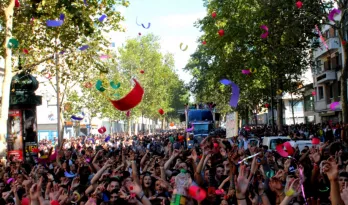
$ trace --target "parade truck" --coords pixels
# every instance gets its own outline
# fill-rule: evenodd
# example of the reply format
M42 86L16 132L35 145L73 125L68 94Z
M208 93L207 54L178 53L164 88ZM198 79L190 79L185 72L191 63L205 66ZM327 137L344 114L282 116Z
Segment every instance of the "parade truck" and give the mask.
M215 121L219 119L219 114L215 113L215 109L207 108L198 109L190 107L192 108L189 108L185 109L185 122L187 130L187 135L186 139L187 147L190 148L198 144L213 131L214 131L215 127Z

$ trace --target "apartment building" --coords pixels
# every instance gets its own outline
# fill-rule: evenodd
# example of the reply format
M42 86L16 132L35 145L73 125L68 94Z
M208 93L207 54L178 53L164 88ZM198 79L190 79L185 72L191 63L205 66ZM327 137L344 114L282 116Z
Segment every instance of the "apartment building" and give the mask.
M315 93L314 98L314 104L315 112L318 113L321 122L331 121L333 122L337 122L341 121L342 117L342 111L340 106L334 111L330 110L330 104L333 102L340 101L340 97L341 89L339 80L341 75L342 61L342 48L341 43L338 36L338 31L334 29L329 26L322 27L322 34L325 39L325 43L317 39L321 42L319 47L312 52L315 64L312 68L313 78L313 85Z

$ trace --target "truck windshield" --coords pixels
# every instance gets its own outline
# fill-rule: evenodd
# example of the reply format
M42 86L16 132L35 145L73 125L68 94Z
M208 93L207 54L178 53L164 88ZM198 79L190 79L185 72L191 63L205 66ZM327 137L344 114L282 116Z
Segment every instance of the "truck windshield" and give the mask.
M194 133L208 133L209 131L209 125L207 124L194 124Z
M189 118L188 120L189 122L200 121L213 121L213 117L211 111L209 110L189 110L188 117Z

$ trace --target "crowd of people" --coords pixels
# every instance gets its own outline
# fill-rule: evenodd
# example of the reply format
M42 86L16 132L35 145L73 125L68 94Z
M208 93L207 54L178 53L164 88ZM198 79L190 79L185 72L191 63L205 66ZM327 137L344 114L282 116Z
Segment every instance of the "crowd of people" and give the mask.
M214 204L218 205L237 204L245 205L250 204L276 205L297 204L321 204L348 205L348 142L341 138L329 139L319 145L314 145L301 151L295 147L293 153L288 157L283 157L276 151L261 145L257 147L250 144L246 149L242 146L238 146L238 139L227 139L222 135L213 133L191 149L187 149L185 145L185 132L168 132L155 135L140 135L129 137L119 135L109 136L82 137L65 140L63 144L58 147L49 141L41 142L40 146L39 160L35 160L31 163L8 159L6 163L1 165L1 174L0 189L1 195L0 204L15 205L54 205L135 204L152 205Z
M289 125L291 126L284 125L282 131L278 131L278 127L275 125L272 130L272 126L268 125L260 125L244 126L241 130L242 134L248 134L256 137L271 136L290 136L291 138L302 139L308 139L312 136L315 136L319 138L323 141L326 139L341 139L341 134L343 127L344 127L342 123L333 123L329 121L328 122L315 124L313 123L299 124Z

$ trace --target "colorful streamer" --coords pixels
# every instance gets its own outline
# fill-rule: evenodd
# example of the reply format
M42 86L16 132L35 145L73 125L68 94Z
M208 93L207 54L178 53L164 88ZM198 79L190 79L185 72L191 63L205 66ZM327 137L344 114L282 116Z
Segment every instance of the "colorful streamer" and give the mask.
M106 132L106 128L103 126L99 128L98 131L100 134L104 134Z
M12 38L10 39L9 40L9 41L7 45L8 48L13 49L17 49L19 47L19 43L17 39L13 38Z
M256 153L256 154L249 156L245 158L238 162L238 164L240 164L245 161L249 159L253 158L259 155L261 153Z
M99 80L96 82L96 86L95 86L98 91L103 92L106 90L103 86L102 84L103 84L101 80Z
M194 125L192 124L191 128L187 128L186 131L187 132L192 132L194 129Z
M98 19L100 22L103 22L107 16L104 14Z
M261 34L261 38L264 39L266 39L267 38L269 33L268 32L269 30L267 26L266 25L261 25L260 28L261 30L262 28L265 32Z
M321 192L325 192L329 191L329 187L326 187L324 190L320 189L318 190Z
M249 69L244 69L243 71L242 69L242 74L246 75L250 75L251 73Z
M89 48L89 46L88 45L84 45L78 49L81 51L83 51Z
M277 145L276 148L276 150L279 154L280 155L283 157L287 157L291 156L294 152L294 150L290 143L291 142L285 142L285 143ZM286 151L282 148L285 147L286 149Z
M323 36L322 35L322 34L317 25L315 25L315 27L322 42L326 48L328 50L329 50L328 46Z
M79 121L83 120L84 116L80 117L75 116L77 115L72 115L71 118L72 120Z
M77 174L73 174L66 171L64 172L64 176L68 178L72 178L76 177Z
M183 43L180 43L180 48L182 51L186 51L188 49L188 45L186 45L186 46L183 50L182 46L183 48Z
M330 105L330 109L333 111L335 111L338 107L340 104L340 102L332 102Z
M148 23L148 26L146 28L144 24L141 24L144 29L149 29L151 25L151 23Z
M136 23L139 27L140 26L143 24L139 24L138 21L138 17L136 17Z
M144 92L144 90L138 82L137 80L133 79L134 83L135 81L135 85L134 87L126 96L119 100L110 100L114 107L119 110L121 111L125 111L130 110L139 104L142 100Z
M305 201L305 204L308 205L305 194L304 189L304 184L303 186L304 178L303 170L300 166L299 170L300 174L300 181L301 187L302 195Z
M331 21L335 21L334 18L335 16L341 13L341 10L334 8L335 9L331 10L328 16L328 19Z
M226 79L222 79L221 81L220 79L220 83L224 84L225 85L231 85L232 89L232 93L229 104L231 105L229 106L236 108L238 104L240 94L240 90L238 86L234 83L231 81Z
M86 82L84 86L86 88L91 88L93 86L91 82Z
M110 86L114 89L118 89L121 85L121 83L120 82L116 84L115 83L114 81L110 81Z
M62 12L60 15L60 18L59 19L64 22L65 18L65 16Z
M62 20L57 20L59 21L55 20L47 20L46 23L47 26L50 27L58 27L62 26L63 22Z
M104 141L106 142L110 141L111 137L109 134L105 139Z
M107 55L102 55L101 54L100 59L108 59L110 57Z

